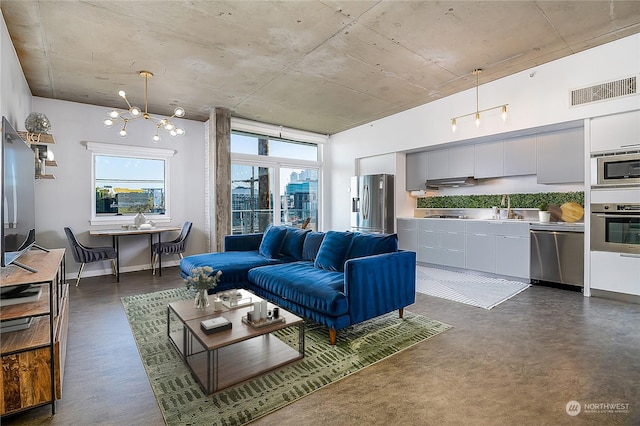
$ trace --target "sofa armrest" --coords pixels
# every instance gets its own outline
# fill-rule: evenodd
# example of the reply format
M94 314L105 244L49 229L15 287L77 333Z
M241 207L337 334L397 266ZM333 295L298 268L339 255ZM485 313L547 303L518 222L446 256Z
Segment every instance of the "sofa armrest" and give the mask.
M345 293L348 299L351 322L353 324L405 307L415 302L416 282L416 253L411 251L399 251L396 252L358 258L348 260L345 264Z
M262 239L263 233L254 233L252 234L230 235L225 236L224 243L224 251L254 251L259 249Z

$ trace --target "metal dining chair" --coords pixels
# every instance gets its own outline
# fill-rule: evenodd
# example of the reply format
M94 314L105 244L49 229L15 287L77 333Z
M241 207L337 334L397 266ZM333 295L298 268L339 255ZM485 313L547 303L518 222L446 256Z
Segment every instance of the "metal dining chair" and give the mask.
M156 265L159 261L159 257L163 254L178 254L182 260L186 248L186 242L192 227L192 222L186 220L179 235L175 240L155 243L152 246L152 252L154 253L152 263L152 271L155 276Z
M117 278L118 273L117 264L117 254L115 249L109 246L99 247L88 247L81 244L77 239L74 233L70 227L65 227L64 230L68 240L74 260L79 263L81 263L76 282L76 286L78 286L80 281L83 270L86 263L108 260L111 260L113 273Z

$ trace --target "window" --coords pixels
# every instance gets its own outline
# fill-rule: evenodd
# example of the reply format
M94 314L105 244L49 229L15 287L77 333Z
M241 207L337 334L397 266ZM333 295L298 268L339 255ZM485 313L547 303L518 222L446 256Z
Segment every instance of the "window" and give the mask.
M169 172L169 159L175 151L163 149L134 147L87 142L87 149L92 150L92 224L103 224L117 222L130 222L133 216L141 212L154 221L165 222L170 221Z
M234 234L263 232L269 224L284 224L292 226L300 226L308 219L308 228L318 230L320 155L320 147L315 143L308 143L241 132L232 130L231 140L232 166L231 170L232 198L232 228Z

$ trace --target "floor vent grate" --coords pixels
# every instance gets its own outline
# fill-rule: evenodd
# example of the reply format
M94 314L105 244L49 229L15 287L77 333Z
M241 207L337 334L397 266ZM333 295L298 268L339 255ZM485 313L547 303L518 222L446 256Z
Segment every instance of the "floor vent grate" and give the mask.
M637 76L631 77L599 84L588 87L577 89L571 91L571 106L577 106L589 103L602 101L614 98L636 94L637 92Z

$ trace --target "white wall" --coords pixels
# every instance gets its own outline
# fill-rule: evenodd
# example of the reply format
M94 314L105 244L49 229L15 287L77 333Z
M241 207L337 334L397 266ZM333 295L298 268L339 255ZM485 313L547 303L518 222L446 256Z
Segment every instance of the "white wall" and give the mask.
M332 229L341 229L349 226L349 178L356 173L355 165L358 158L374 156L499 134L637 109L640 107L640 100L638 95L600 102L573 108L569 108L569 94L571 90L611 80L637 75L640 71L640 33L518 73L493 82L481 85L479 89L480 109L509 103L509 118L504 124L499 116L500 111L484 114L480 128L476 129L472 117L458 120L458 128L455 134L451 130L451 118L475 111L475 88L425 105L333 135L330 139L331 150L335 153L329 166L332 178L330 207L331 211L330 224ZM498 185L497 192L507 191Z
M23 73L5 23L1 10L0 12L0 115L5 116L15 129L23 129L25 119L31 111L31 93Z
M153 123L142 120L131 122L127 125L128 135L125 139L119 137L116 128L106 128L101 124L109 108L71 102L33 97L33 110L45 114L52 124L52 130L56 143L51 146L59 167L47 167L47 173L55 174L56 180L37 180L36 185L36 210L37 244L46 247L68 247L63 228L68 225L77 233L81 242L90 245L112 245L109 237L90 237L88 233L92 207L91 162L91 152L86 149L84 141L173 149L177 152L170 160L171 222L166 225L181 226L187 219L194 223L187 247L188 254L206 252L207 239L204 227L205 160L205 123L182 119L175 119L176 124L186 130L185 136L173 138L166 134L157 145L151 139L155 131ZM145 236L120 237L120 247L121 273L150 267L149 239ZM105 273L109 265L103 264L87 264L83 276ZM67 273L75 273L79 267L69 253L67 257ZM176 258L166 256L167 264ZM164 237L175 237L175 233Z

